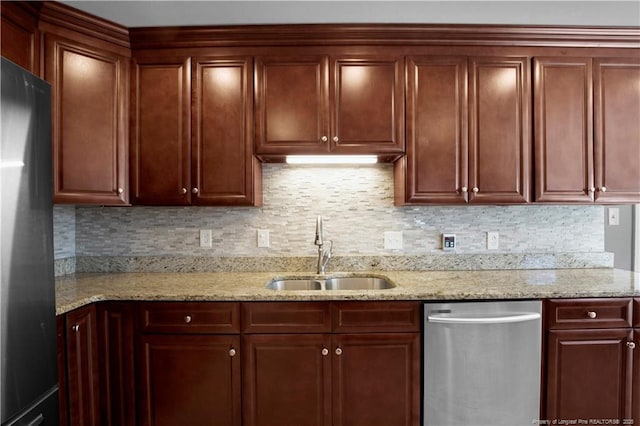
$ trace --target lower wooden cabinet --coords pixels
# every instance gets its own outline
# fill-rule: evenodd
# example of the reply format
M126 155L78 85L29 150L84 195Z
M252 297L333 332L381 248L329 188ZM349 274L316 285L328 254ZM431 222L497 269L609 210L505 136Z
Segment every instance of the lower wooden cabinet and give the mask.
M125 425L135 425L135 412L133 374L133 320L131 303L110 302L85 306L58 317L58 365L60 389L60 425L116 426Z
M546 388L546 420L571 420L610 419L618 424L636 424L640 422L638 407L640 393L638 344L639 332L632 330L632 299L619 299L548 300L546 306L547 323L546 344L547 383Z

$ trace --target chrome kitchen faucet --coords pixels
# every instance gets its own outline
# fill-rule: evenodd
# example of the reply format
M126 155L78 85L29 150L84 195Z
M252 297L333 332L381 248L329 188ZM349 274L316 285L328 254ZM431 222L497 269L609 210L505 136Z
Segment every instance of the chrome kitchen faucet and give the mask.
M332 255L332 247L333 243L330 239L329 244L329 249L325 251L323 247L324 243L323 238L323 221L322 216L318 215L316 223L315 239L314 244L318 246L317 274L324 275L326 266Z

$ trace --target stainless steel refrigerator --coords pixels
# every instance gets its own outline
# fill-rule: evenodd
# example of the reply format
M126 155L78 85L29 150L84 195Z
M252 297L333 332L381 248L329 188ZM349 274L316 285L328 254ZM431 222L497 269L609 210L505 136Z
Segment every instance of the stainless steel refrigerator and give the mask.
M53 265L51 122L50 87L47 83L2 57L0 66L1 80L0 199L1 283L0 317L1 339L0 425L58 425L58 400L54 274Z

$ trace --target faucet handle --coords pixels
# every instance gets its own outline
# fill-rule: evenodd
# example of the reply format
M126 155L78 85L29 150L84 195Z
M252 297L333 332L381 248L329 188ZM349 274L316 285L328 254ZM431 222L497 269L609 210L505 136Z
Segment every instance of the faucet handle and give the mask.
M329 260L332 256L333 241L331 240L329 240L329 248L324 252L323 257L325 260L325 262Z

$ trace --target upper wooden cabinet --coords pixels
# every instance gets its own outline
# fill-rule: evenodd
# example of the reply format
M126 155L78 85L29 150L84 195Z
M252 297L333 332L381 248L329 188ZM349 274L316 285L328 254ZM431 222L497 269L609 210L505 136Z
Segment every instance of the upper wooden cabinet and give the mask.
M253 66L251 57L197 57L143 56L133 61L132 92L131 171L134 204L165 205L261 205L261 167L253 152Z
M134 58L132 62L131 101L130 165L131 175L131 200L134 204L185 205L190 203L191 197L190 171L191 151L191 58L162 56L151 58Z
M613 203L636 202L640 201L640 123L637 119L640 114L640 60L608 58L604 59L553 57L534 58L535 146L536 178L536 202L598 202Z
M22 67L34 74L39 75L40 71L40 51L38 23L39 7L38 2L27 2L5 1L0 3L1 14L0 39L0 48L2 56Z
M403 66L404 60L402 56L367 56L347 55L323 56L292 56L281 57L261 56L256 58L255 82L256 118L256 154L262 158L279 157L289 154L375 154L396 157L404 152L404 89Z
M128 204L128 150L127 125L128 97L127 91L129 70L127 58L76 40L49 34L45 34L45 79L52 84L52 106L54 189L54 202L59 203L119 205Z
M530 99L529 62L527 58L495 57L437 57L427 56L407 58L407 156L395 164L396 205L434 203L442 204L471 203L527 203L530 198Z

